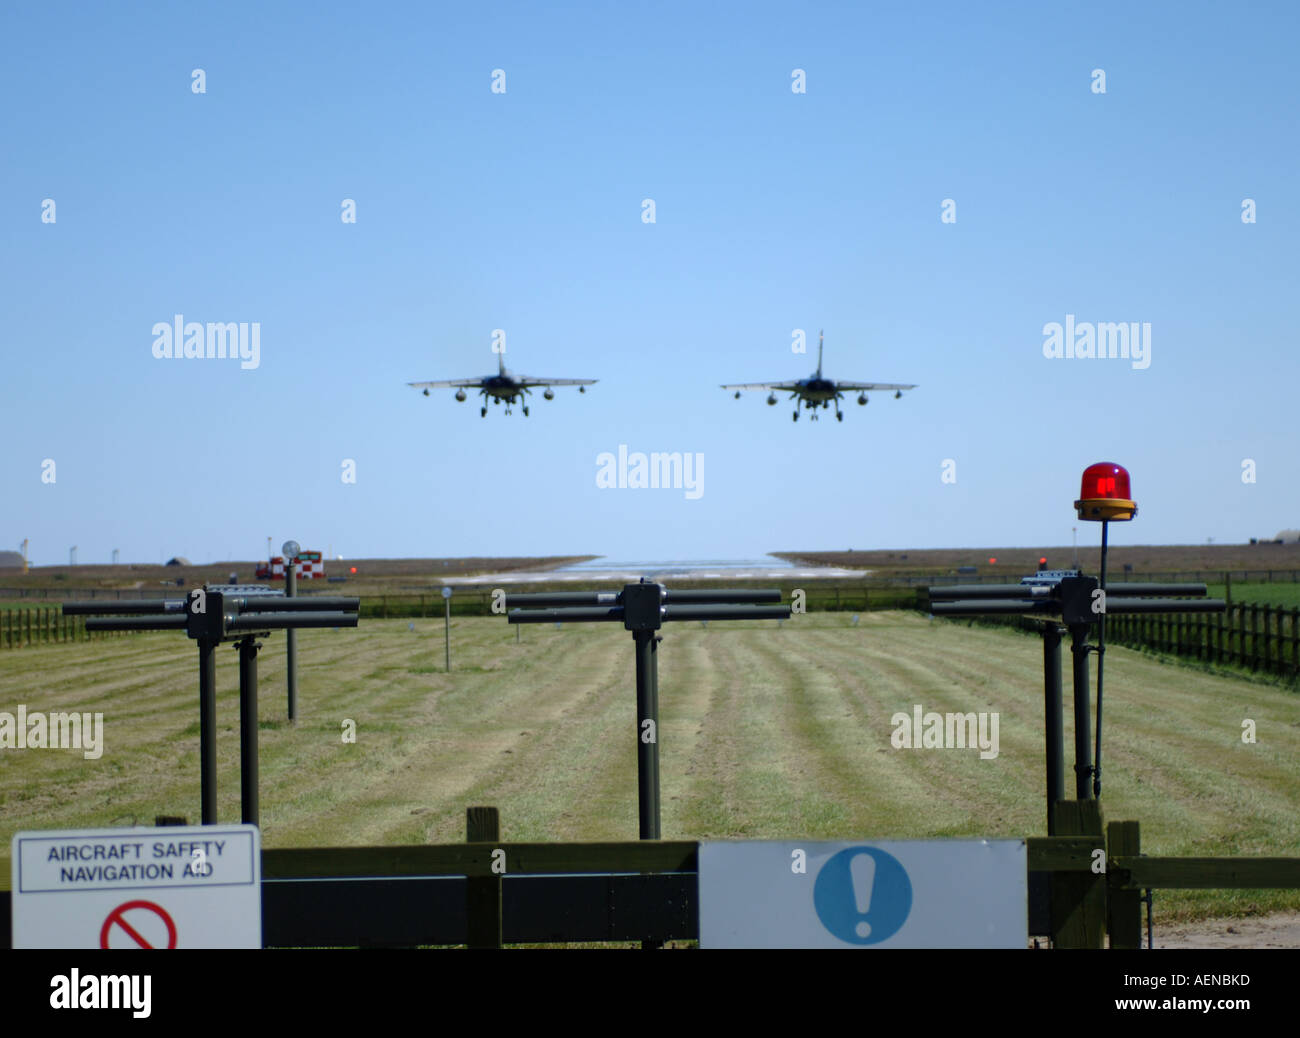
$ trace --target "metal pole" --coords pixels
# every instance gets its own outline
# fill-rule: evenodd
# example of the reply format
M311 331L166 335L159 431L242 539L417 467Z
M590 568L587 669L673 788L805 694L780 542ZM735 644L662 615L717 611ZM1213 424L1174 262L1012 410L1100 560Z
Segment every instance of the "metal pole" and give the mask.
M1106 593L1106 583L1109 521L1102 521L1102 528L1099 585L1103 593L1103 608L1099 620L1099 630L1097 647L1098 659L1095 747L1092 789L1094 798L1099 798L1101 789L1101 750L1104 662L1107 600Z
M657 692L657 637L654 631L634 631L636 662L639 832L641 839L661 839L659 792L658 725Z
M201 825L217 824L216 758L215 642L199 638L200 719Z
M450 673L450 597L444 597L445 609L445 671Z
M286 632L287 668L287 705L288 719L291 724L296 724L297 714L296 631L290 627ZM296 560L286 559L286 597L296 597Z
M1091 754L1088 663L1087 654L1089 650L1087 640L1090 624L1071 624L1070 629L1072 638L1075 747L1076 800L1092 800L1089 779L1091 771Z
M1046 757L1047 834L1055 836L1052 806L1056 801L1064 800L1063 698L1060 650L1062 629L1053 621L1046 621L1043 626Z
M241 821L246 824L259 824L258 770L258 711L257 688L257 653L260 646L253 637L239 639L240 721L241 802Z

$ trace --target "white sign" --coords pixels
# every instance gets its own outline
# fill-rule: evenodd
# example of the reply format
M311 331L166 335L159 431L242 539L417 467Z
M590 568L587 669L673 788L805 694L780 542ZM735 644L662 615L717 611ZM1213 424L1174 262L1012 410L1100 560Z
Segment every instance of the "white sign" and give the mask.
M783 842L701 842L699 852L699 920L701 948L1026 948L1028 942L1026 849L1024 840L934 840L869 843Z
M259 829L253 825L205 826L18 832L12 840L12 946L16 948L261 948L261 854Z

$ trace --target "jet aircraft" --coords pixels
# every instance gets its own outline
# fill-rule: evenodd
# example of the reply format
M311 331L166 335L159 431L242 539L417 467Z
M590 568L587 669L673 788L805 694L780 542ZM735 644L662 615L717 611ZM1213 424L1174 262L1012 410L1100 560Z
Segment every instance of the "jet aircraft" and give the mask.
M842 421L843 417L839 403L846 391L856 391L858 405L867 405L867 391L893 390L896 398L901 397L902 391L913 389L915 385L837 381L825 378L822 374L822 355L824 334L819 333L818 369L807 378L783 382L724 385L720 388L735 390L735 398L739 400L742 390L761 390L769 392L766 403L773 406L778 402L775 392L789 392L790 398L796 400L793 420L798 421L800 403L812 411L810 421L818 418L817 410L826 408L834 401L837 420Z
M528 417L529 411L526 400L532 388L544 387L543 397L548 400L554 399L553 387L577 385L580 393L585 393L585 386L593 384L599 380L585 379L547 379L516 375L506 369L501 355L498 373L477 378L437 381L413 382L407 385L422 389L425 396L429 396L431 388L456 388L455 399L461 403L467 399L466 389L475 389L484 398L479 415L486 416L488 399L495 405L505 402L505 414L511 414L511 408L520 397L524 397L523 414Z

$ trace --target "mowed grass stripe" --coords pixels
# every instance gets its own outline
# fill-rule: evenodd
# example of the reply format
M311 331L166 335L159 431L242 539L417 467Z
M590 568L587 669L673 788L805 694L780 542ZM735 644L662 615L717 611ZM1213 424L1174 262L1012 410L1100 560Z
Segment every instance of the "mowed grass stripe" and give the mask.
M945 702L947 696L935 696L930 675L914 661L897 661L894 648L916 633L895 623L877 633L870 619L852 633L824 629L807 638L803 659L795 663L814 687L821 687L824 706L803 712L802 723L808 755L835 766L823 769L823 781L849 799L854 829L859 832L929 834L963 823L979 798L976 791L981 781L993 778L996 761L979 762L977 751L961 750L943 752L953 760L935 761L933 752L894 749L891 743L893 713L901 711L911 717L913 704L920 704L928 711L946 706L979 709L975 704ZM953 769L975 779L974 785L963 778L954 783L948 773ZM918 821L925 825L925 833L916 833Z

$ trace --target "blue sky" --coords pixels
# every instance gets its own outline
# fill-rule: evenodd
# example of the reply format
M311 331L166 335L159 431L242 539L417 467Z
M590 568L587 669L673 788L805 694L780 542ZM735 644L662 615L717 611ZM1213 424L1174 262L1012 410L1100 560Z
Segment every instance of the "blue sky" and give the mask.
M31 538L33 563L97 562L258 557L269 535L351 557L582 553L649 559L751 557L770 550L1069 543L1079 474L1090 461L1127 465L1141 512L1114 543L1239 542L1300 524L1294 412L1298 388L1296 7L1130 4L1018 5L502 4L482 9L425 5L8 6L1 14L0 277L6 359L0 548ZM751 393L736 402L719 383L795 379L811 372L820 327L831 378L918 383L916 391L812 423ZM510 417L404 384L492 371L491 334L505 329L507 365L527 375L599 378L584 396L568 388ZM618 448L703 454L705 492L597 488L597 457ZM187 321L260 323L261 363L153 357L154 324ZM1043 357L1044 326L1075 321L1151 323L1151 363ZM791 353L794 328L807 331L810 354ZM357 223L341 222L342 199L355 199ZM940 221L943 199L956 202L956 223ZM805 70L806 94L791 91L793 69ZM1245 198L1255 199L1257 223L1240 219Z

